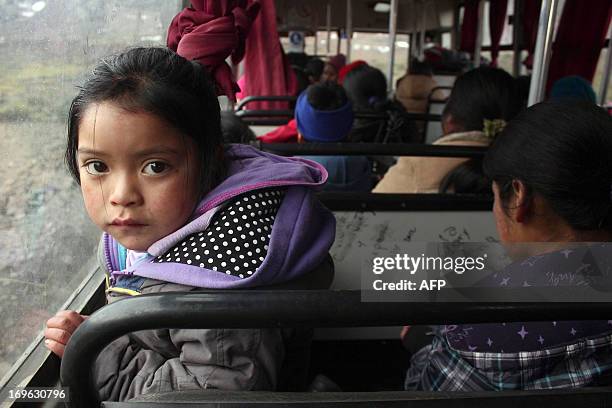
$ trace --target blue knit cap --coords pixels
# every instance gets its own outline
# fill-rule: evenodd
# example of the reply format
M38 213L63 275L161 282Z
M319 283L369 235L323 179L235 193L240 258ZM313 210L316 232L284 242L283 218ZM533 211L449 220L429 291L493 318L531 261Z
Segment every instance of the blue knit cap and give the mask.
M326 111L314 109L308 101L307 96L307 91L303 91L298 98L295 110L295 117L298 129L306 141L315 142L337 142L346 138L352 128L353 122L353 111L350 101L343 106L335 110Z
M585 100L596 104L596 95L590 83L580 76L568 76L557 80L553 85L550 94L551 99L560 99L569 98Z

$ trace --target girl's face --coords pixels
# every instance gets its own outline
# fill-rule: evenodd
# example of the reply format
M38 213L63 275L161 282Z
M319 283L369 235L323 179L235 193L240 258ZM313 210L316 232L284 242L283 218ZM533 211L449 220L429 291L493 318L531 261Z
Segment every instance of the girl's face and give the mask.
M111 235L126 248L138 251L146 251L153 243L175 231L185 224L197 205L199 191L198 178L200 162L196 159L196 143L153 114L128 112L110 103L104 103L97 105L93 104L87 109L78 129L78 143L77 160L79 167L81 187L87 212L95 224Z

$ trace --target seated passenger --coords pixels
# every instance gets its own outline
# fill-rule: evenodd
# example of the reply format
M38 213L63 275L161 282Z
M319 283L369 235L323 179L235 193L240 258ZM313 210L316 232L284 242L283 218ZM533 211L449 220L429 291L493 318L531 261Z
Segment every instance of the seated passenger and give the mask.
M432 69L427 63L421 62L417 59L413 58L410 64L409 72L397 80L395 98L403 105L407 112L422 113L426 113L428 101L432 90L438 86L436 82L433 78ZM433 100L445 100L445 94L440 90L436 90L432 96Z
M317 83L321 81L321 77L323 73L325 64L321 59L317 58L311 58L306 64L304 70L308 78L310 84Z
M342 54L338 54L325 63L323 73L320 80L323 82L338 82L339 73L342 68L346 65L346 57Z
M323 143L344 141L351 129L353 122L353 114L352 107L343 88L333 82L328 82L310 86L298 99L295 112L299 141ZM371 164L365 156L302 156L305 158L320 163L326 168L329 175L327 182L322 188L327 191L370 191L372 186Z
M235 115L233 111L222 111L220 116L221 122L221 127L223 142L227 144L232 143L241 143L246 144L256 140L255 134L239 117Z
M310 188L323 184L327 172L319 164L267 154L245 145L233 145L223 148L219 106L214 85L204 67L165 48L135 48L100 63L74 99L70 111L66 160L73 176L81 188L87 212L94 223L104 231L98 254L101 269L106 273L108 303L133 295L171 291L189 291L201 288L218 289L248 288L274 285L306 278L326 259L335 234L334 216L316 200ZM162 329L135 332L113 341L102 351L92 369L93 381L100 400L123 401L143 394L196 389L249 390L275 390L282 379L280 372L286 350L281 329ZM47 348L62 357L66 343L85 317L73 311L62 311L48 321L45 333Z
M338 82L342 85L346 76L347 75L352 71L357 68L361 66L368 65L366 61L362 60L356 60L344 66L339 70L338 77Z
M407 117L406 112L402 105L396 101L392 101L387 98L387 83L386 78L382 72L376 68L366 65L359 65L347 73L342 83L355 112L376 113L382 114L382 119L374 118L356 118L351 132L348 138L349 142L403 143L422 142L422 136L418 131L415 124Z
M483 172L481 158L472 158L460 164L449 172L443 179L440 184L439 193L469 194L492 195L491 184Z
M442 127L444 136L435 141L434 145L488 146L507 121L511 120L520 110L521 103L516 91L515 82L512 76L498 68L477 68L458 77L453 88L448 102L442 114ZM462 158L400 157L395 165L391 167L373 191L377 193L435 193L439 191L441 182L449 172L468 159Z
M299 96L310 84L325 81L326 76L323 69L323 62L319 59L311 59L305 70L302 70L298 67L292 67L298 82L298 91L295 96ZM257 136L257 139L263 143L294 143L298 141L298 133L295 118L292 118L286 125L282 125L262 135ZM290 106L295 110L294 102Z
M572 76L568 76L558 79L553 85L550 92L550 99L557 100L578 99L587 101L596 104L596 95L590 83L585 79L579 76L576 75Z
M530 244L528 258L516 261L498 273L489 277L483 286L518 288L522 287L573 286L589 285L590 273L584 271L586 253L599 264L600 274L608 274L612 269L610 245L612 238L612 118L596 105L584 102L565 103L545 102L531 107L514 119L494 142L484 160L485 173L493 181L494 201L493 211L500 239L504 243L528 242L577 243L562 250L536 252ZM447 325L434 327L433 342L413 355L404 388L411 390L469 391L489 390L540 389L608 385L612 382L612 320L562 321L564 316L558 316L558 321ZM551 270L559 276L572 276L555 282L550 280Z

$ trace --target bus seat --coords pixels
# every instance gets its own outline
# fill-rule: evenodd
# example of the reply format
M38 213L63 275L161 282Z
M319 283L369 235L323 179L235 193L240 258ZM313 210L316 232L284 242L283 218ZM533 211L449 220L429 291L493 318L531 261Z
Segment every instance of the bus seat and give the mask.
M361 288L361 262L363 253L371 253L376 250L393 251L401 245L411 242L484 242L497 241L497 234L493 217L491 212L492 200L487 197L450 195L442 194L387 194L361 193L322 193L318 196L324 204L333 211L336 218L336 238L331 250L334 266L334 279L330 289L337 290L353 290ZM369 328L325 328L315 330L315 340L398 339L401 327L383 327Z
M412 392L400 391L373 393L357 392L277 393L269 392L226 392L215 390L200 392L189 391L150 395L139 397L127 402L103 402L102 408L139 408L143 407L162 408L176 408L184 406L192 406L216 408L227 407L236 408L256 406L261 408L280 407L314 407L329 408L352 407L403 408L462 408L481 407L514 408L519 405L523 408L553 407L557 408L574 407L607 407L612 391L612 387L584 389L544 391L540 390L501 392L476 392L454 393L432 392Z
M308 385L311 356L311 347L314 336L314 327L301 327L290 329L283 329L282 334L285 351L285 356L280 370L278 390L283 391L305 391ZM276 290L280 291L295 290L320 290L329 289L334 278L334 266L332 257L328 254L318 267L309 273L287 282L255 288L259 290Z
M244 291L171 292L133 297L114 303L92 315L74 333L65 351L61 369L62 384L70 387L71 407L97 406L90 382L90 368L98 353L113 339L132 331L147 330L163 327L190 328L223 327L295 327L313 326L337 327L397 325L406 322L421 324L476 323L495 321L540 321L553 315L571 319L586 315L594 319L609 318L611 303L598 302L584 303L555 303L527 302L510 304L506 303L440 303L434 308L427 302L396 303L393 308L383 302L361 302L361 291ZM260 407L283 406L336 406L443 407L447 408L477 406L510 407L519 404L526 407L551 406L605 406L611 399L612 387L590 387L580 389L450 393L446 392L414 392L408 391L321 393L234 392L210 390L183 391L142 396L126 402L103 402L104 407L156 406L160 407L199 406L249 406L257 403ZM365 376L371 381L377 380L370 373L358 372L347 374ZM360 354L353 354L351 360L359 360ZM346 362L336 361L340 366Z

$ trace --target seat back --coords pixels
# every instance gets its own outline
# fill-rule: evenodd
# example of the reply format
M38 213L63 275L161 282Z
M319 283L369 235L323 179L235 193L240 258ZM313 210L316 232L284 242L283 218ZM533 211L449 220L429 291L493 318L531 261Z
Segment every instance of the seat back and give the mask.
M335 272L331 288L337 290L357 290L361 288L361 271L362 253L372 254L377 251L386 252L397 250L404 244L412 242L497 242L497 234L493 217L491 212L492 202L488 197L433 194L384 194L362 193L322 193L318 196L324 204L333 211L336 218L336 238L331 250ZM315 336L317 340L397 339L400 328L395 327L335 328L316 329Z

